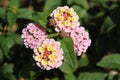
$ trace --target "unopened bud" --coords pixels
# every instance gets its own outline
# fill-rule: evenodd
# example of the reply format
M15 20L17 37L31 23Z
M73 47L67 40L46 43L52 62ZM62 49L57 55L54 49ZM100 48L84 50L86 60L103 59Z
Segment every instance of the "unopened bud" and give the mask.
M26 80L22 77L20 77L19 80Z
M60 34L61 37L65 38L67 35L67 33L65 31L61 31Z
M45 78L44 80L51 80L49 78Z
M87 57L86 53L84 53L80 56L83 58L86 58Z
M49 19L49 26L55 26L55 24L56 24L54 19Z
M117 71L113 70L112 70L108 73L111 75L117 75L119 73Z

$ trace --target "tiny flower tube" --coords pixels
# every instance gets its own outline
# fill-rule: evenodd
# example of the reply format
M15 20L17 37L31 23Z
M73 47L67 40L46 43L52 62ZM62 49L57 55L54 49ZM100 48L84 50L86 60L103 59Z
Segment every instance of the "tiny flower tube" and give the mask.
M39 48L35 48L34 51L33 57L36 62L37 66L41 68L41 69L48 70L49 70L60 67L62 65L63 55L63 51L61 47L60 49L60 42L56 41L53 39L45 39L40 46L37 47Z
M47 34L45 30L44 31L44 27L43 29L40 25L32 23L30 23L26 26L28 27L25 27L22 31L22 35L21 36L23 40L24 44L26 47L26 48L30 48L33 49L37 47L39 43L40 44L41 44L43 40L47 37Z
M79 56L83 53L81 52L86 52L86 51L91 44L91 41L89 37L89 33L86 31L85 31L84 27L80 27L75 30L73 30L71 31L69 36L73 39L74 45L74 49L78 57Z
M55 31L58 32L63 31L67 33L71 32L71 30L76 29L78 26L79 28L80 23L79 22L79 18L77 14L74 10L73 8L69 8L68 6L63 6L65 7L58 7L50 14L50 18L51 17L49 21L50 23L50 25L55 26Z

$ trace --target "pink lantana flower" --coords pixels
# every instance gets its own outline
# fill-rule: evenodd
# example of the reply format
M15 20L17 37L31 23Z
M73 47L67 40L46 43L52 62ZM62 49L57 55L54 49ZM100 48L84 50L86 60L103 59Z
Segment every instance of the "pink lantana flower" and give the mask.
M79 20L79 18L77 14L74 10L73 8L69 8L68 6L63 6L65 7L57 7L50 15L51 19L49 20L53 20L49 22L52 22L52 25L54 20L54 25L52 26L55 26L55 31L58 32L63 31L67 33L71 32L71 30L76 29L80 24L78 20Z
M91 44L91 41L89 37L89 33L86 31L85 31L84 27L80 27L75 30L73 30L70 32L70 36L73 40L74 44L74 49L78 57L79 56L80 56L82 52L86 52L86 51Z
M50 70L51 69L57 68L62 65L63 55L63 51L61 47L60 49L60 42L58 42L53 39L45 39L39 47L34 49L34 52L33 57L35 60L37 65L42 69Z
M24 46L25 44L26 48L30 48L33 49L37 47L39 43L40 44L41 44L43 40L47 37L46 31L40 26L38 24L30 23L29 23L26 28L25 27L22 31L22 35L21 36L24 42Z

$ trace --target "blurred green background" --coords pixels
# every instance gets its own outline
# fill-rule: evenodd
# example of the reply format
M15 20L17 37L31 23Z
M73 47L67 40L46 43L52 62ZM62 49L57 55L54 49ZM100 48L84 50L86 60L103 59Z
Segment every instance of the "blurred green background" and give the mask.
M120 80L120 0L0 0L0 80ZM42 12L50 14L53 10L59 6L65 6L65 5L69 6L74 8L74 9L77 13L80 19L79 20L82 26L84 26L89 33L92 41L92 43L87 52L78 57L78 66L74 72L75 73L66 74L62 71L58 69L47 71L42 70L36 66L36 65L32 57L33 51L29 49L26 49L22 42L21 35L20 37L23 28L30 22L34 22L33 15L36 12ZM44 16L36 16L37 18L42 17L43 20Z

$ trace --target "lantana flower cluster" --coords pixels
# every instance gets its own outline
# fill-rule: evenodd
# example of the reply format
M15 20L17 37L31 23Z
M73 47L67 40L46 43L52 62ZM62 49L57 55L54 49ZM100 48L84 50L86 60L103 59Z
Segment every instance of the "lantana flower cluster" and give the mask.
M60 49L60 44L61 46L60 42L56 41L53 39L47 39L48 34L46 33L45 29L40 26L40 25L32 23L29 23L26 28L25 27L22 31L22 33L21 37L23 38L24 44L27 47L25 48L29 48L33 49L34 52L33 57L35 60L37 65L42 69L51 70L49 69L57 68L62 65L63 55L63 51L61 47Z
M55 23L54 27L55 25L55 31L60 32L60 31L64 31L64 32L68 33L72 30L77 28L80 24L78 20L79 20L79 18L77 14L76 13L73 8L69 8L68 6L63 6L65 7L59 7L54 10L50 15L51 19L49 20L54 20Z
M33 56L34 59L38 67L45 70L49 70L60 67L62 65L64 57L63 56L64 52L62 48L60 47L61 45L61 43L57 41L53 38L49 39L48 36L49 35L45 29L41 26L39 24L33 23L29 23L26 28L25 27L22 31L22 35L21 36L23 40L24 44L26 47L32 49L34 53ZM79 18L77 14L74 10L73 8L69 8L68 6L63 6L65 7L59 7L54 10L50 15L49 24L51 26L47 26L49 27L54 26L55 31L59 33L63 33L72 38L74 45L74 50L77 56L79 56L84 52L86 52L87 48L90 46L91 42L90 37L89 39L89 34L86 30L85 32L85 28L80 26ZM61 36L56 36L59 37Z
M25 27L22 31L22 33L21 37L23 38L24 44L26 47L27 48L31 48L32 49L37 48L38 45L42 43L41 42L47 37L47 34L45 30L44 31L44 27L43 29L40 25L37 24L29 23L26 28Z
M62 64L63 56L63 51L60 47L60 42L58 42L53 39L45 39L43 42L38 48L34 49L35 55L34 53L33 57L37 63L37 65L43 69L49 70L53 68L57 68Z
M79 18L77 14L76 13L73 8L69 8L68 6L63 6L65 7L59 7L54 10L50 15L51 19L49 19L53 21L54 19L54 25L52 26L55 26L55 31L57 32L59 32L63 33L62 36L66 35L71 37L73 40L74 44L74 48L75 52L77 55L78 56L80 56L82 52L86 52L87 48L90 46L91 42L90 38L89 37L89 33L86 31L85 31L84 27L80 26Z
M90 47L91 41L89 38L89 35L87 31L85 31L84 27L80 27L75 30L73 30L70 32L70 36L73 40L74 44L74 48L75 52L77 55L78 56L80 56L82 52L86 52L86 51L88 47L89 45Z

